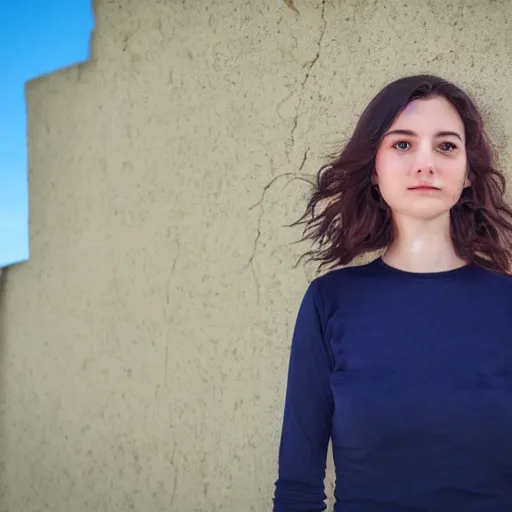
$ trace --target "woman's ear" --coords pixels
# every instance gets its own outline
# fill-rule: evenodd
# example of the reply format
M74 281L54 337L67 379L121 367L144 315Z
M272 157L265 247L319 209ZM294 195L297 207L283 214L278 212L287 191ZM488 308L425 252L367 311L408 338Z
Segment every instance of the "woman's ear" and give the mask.
M467 169L466 174L466 176L463 187L464 188L470 187L472 185L472 181L470 177L471 172L469 171L471 170Z
M373 170L371 177L371 181L372 185L378 185L378 177L376 171L377 170Z

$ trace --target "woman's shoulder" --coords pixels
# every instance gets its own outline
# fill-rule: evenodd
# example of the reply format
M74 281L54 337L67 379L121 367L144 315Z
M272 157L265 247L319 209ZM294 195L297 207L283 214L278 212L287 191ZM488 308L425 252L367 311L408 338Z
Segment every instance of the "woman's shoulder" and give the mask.
M343 267L330 270L319 276L314 279L320 287L339 286L340 283L363 279L367 279L373 277L377 277L378 273L378 259L371 260L373 261Z
M478 275L480 276L480 280L483 286L489 286L490 288L494 288L501 289L506 292L512 292L512 275L499 272L491 270L482 266L478 266Z
M375 279L379 278L378 260L367 262L330 270L315 278L311 281L310 285L321 298L323 302L333 300L337 300L341 298L350 290L351 294L357 293L357 291L371 286Z

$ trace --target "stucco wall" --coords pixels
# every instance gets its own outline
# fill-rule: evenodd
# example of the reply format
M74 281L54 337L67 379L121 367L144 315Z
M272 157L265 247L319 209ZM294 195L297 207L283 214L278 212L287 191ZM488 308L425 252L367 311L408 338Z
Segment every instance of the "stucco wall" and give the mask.
M0 510L4 512L167 511L188 512L265 511L270 510L291 331L299 302L314 268L292 267L303 246L291 244L301 231L284 227L301 215L308 187L302 180L290 181L291 175L313 174L323 160L346 137L370 96L388 81L408 73L435 72L457 81L476 96L490 120L490 130L506 167L511 164L512 84L512 2L505 0L424 1L294 0L299 14L277 0L190 2L150 0L98 0L91 61L28 83L31 261L9 268L3 278L1 305Z

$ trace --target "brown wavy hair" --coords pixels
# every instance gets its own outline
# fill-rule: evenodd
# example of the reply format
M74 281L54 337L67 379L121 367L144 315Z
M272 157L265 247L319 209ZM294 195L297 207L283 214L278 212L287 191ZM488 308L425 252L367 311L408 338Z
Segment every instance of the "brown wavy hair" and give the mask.
M468 169L471 186L464 189L458 202L451 210L451 235L456 253L461 258L500 273L509 274L512 260L512 209L504 200L506 181L496 166L492 148L484 129L484 122L475 104L468 94L452 83L434 75L417 75L399 79L385 86L371 101L361 115L352 135L341 152L319 170L304 215L291 225L305 224L301 241L312 240L315 247L301 256L299 263L303 258L320 263L318 269L347 265L360 255L386 248L393 239L393 227L390 209L372 185L371 178L375 168L376 153L382 138L399 113L413 100L438 96L444 97L457 109L465 128Z

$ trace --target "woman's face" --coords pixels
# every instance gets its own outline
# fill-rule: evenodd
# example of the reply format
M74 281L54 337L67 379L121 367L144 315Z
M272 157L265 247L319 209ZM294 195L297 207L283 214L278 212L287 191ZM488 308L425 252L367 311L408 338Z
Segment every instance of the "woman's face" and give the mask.
M378 184L381 196L391 209L393 214L423 220L433 219L446 214L458 202L464 187L471 185L467 175L467 161L463 123L456 109L443 97L434 97L427 99L414 100L399 114L382 139L376 155L376 171L373 182Z

